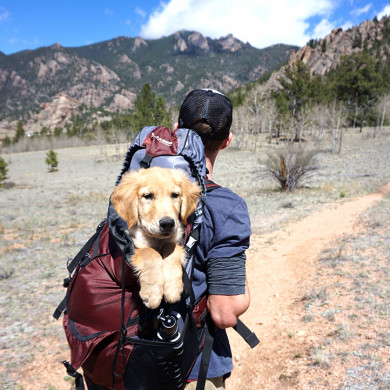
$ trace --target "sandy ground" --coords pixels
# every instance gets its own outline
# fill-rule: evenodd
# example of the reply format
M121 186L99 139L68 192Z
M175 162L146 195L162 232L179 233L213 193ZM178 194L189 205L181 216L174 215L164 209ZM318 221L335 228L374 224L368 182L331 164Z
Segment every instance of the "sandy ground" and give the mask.
M390 192L390 183L378 193L371 194L343 204L328 208L319 213L306 218L297 223L291 224L269 236L253 236L248 256L248 266L247 271L252 299L250 308L241 318L257 335L262 342L252 351L233 330L229 330L229 336L232 344L235 366L232 376L227 382L227 390L244 389L302 388L281 384L279 379L281 375L287 372L294 356L306 345L313 344L316 340L316 334L308 334L302 329L302 306L299 302L302 297L305 284L314 279L316 261L321 250L328 246L340 235L351 233L360 227L355 223L360 214L382 198L384 194ZM287 336L292 332L298 335L298 341L292 342Z

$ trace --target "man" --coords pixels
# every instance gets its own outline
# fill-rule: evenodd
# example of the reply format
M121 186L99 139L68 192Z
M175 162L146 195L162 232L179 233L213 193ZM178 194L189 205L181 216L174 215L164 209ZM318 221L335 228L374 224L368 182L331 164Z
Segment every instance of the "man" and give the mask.
M207 193L204 209L204 221L201 228L196 254L193 287L197 299L206 289L208 292L207 307L212 319L218 330L215 335L214 343L207 377L206 390L223 389L225 380L230 374L233 367L231 353L228 339L224 329L236 325L239 316L246 311L250 303L250 297L245 275L245 250L249 247L250 227L250 221L246 204L240 197L227 188L222 187ZM230 131L232 120L232 103L225 95L213 90L194 90L187 95L180 109L179 122L175 127L190 128L194 130L200 135L205 146L206 164L208 172L208 179L211 180L215 161L220 151L228 147L232 139ZM199 370L200 361L199 357L189 377L189 384L184 389L189 390L195 389Z
M228 338L224 329L235 325L239 316L247 310L250 301L249 292L245 276L245 250L249 247L250 222L246 203L229 189L221 187L207 193L203 213L203 221L199 232L200 236L195 251L195 259L193 279L193 288L196 298L207 292L207 308L215 325L218 329L215 334L213 347L208 370L207 390L224 388L224 382L233 368L232 359ZM124 264L119 253L120 262L113 260L118 252L126 253L127 236L122 234L124 227L115 211L110 205L108 215L108 224L110 234L104 236L109 242L99 239L105 249L111 245L109 239L112 235L121 251L108 249L110 254L115 252L115 256L108 256L105 264L99 261L90 263L85 274L77 277L78 288L74 289L70 299L76 302L85 300L86 306L83 311L77 304L71 305L78 316L83 318L84 322L77 318L84 325L96 317L93 323L94 334L88 339L88 333L71 333L69 322L66 328L76 355L82 359L88 354L88 359L77 364L83 366L86 381L90 390L106 390L109 386L112 365L106 363L115 355L123 358L114 358L117 375L124 372L124 385L126 389L148 390L160 388L159 376L148 375L148 367L152 367L155 362L144 348L133 350L126 366L126 344L120 355L118 348L117 331L110 339L110 332L100 341L97 324L107 320L110 329L117 329L118 312L122 315L121 308L117 303L123 299L122 278L116 279L118 270L114 264ZM229 99L218 92L210 90L194 90L186 98L181 106L178 126L192 129L199 133L205 146L206 164L208 171L208 180L212 178L214 163L219 152L228 146L232 138L230 131L232 120L232 105ZM200 356L190 374L186 390L196 389L196 381L199 374ZM108 290L111 299L109 311L102 310L110 299L105 295ZM81 347L88 350L83 354L79 354ZM105 301L105 305L100 305L100 301L98 297ZM93 380L104 384L104 386L93 383ZM75 319L68 310L69 318ZM94 297L88 300L88 294ZM88 341L94 344L90 348Z

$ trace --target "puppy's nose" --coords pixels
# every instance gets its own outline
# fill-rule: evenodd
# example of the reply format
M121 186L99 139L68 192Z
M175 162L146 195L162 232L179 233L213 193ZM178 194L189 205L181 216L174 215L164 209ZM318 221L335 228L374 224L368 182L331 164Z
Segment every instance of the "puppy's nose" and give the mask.
M162 217L164 218L160 219L159 224L162 231L167 232L171 232L173 229L175 225L175 220L169 217Z

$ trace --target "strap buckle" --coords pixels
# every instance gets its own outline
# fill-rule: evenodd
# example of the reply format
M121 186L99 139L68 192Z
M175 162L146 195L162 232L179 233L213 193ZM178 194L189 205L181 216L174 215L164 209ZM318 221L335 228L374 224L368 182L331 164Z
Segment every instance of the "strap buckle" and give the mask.
M75 380L76 390L85 390L84 382L83 377L80 373L78 373L72 365L67 361L65 361L61 362L63 363L66 369L68 375L74 378Z
M75 378L77 378L81 376L81 374L77 372L73 366L67 361L66 360L62 362L64 365L67 371L67 374L72 377Z

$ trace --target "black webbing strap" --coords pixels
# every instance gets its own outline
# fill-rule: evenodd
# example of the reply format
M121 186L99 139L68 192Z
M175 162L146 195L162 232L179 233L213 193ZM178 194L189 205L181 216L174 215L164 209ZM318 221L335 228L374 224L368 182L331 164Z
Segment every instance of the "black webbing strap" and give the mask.
M151 156L147 154L146 153L144 157L140 162L140 167L145 169L149 168L152 160L153 160L154 156Z
M215 189L223 187L219 185L210 180L206 179L208 180L205 180L206 192L210 192Z
M59 318L66 308L67 296L65 296L57 307L54 313L53 312L53 316L57 321Z
M254 333L240 320L238 320L236 325L233 327L238 333L248 344L251 348L253 348L260 343L260 341Z
M90 237L90 238L80 251L78 253L67 267L69 273L72 274L73 272L81 261L85 258L85 256L89 251L97 238L98 238L106 220L104 219L98 226L96 231L93 236Z
M80 373L78 373L72 365L67 361L63 361L64 366L66 367L67 373L67 374L75 379L75 390L85 390L84 382L83 377Z
M72 277L72 275L77 266L83 261L90 250L93 244L95 243L94 252L93 257L88 259L86 264L82 265L85 266L95 257L95 251L97 255L97 253L100 234L103 228L104 224L106 220L104 219L98 226L96 232L94 233L83 247L67 266L67 268L69 275L64 281L64 287L68 287ZM68 297L68 292L58 306L53 314L53 316L57 321L66 308L67 301Z
M195 297L191 281L186 271L183 266L183 277L182 275L183 281L183 288L186 296L190 297L190 304L192 308L195 302Z
M208 369L209 366L214 339L214 333L210 330L210 326L213 327L214 325L209 317L208 322L207 319L204 327L205 331L205 337L200 366L198 377L197 381L196 390L204 390L206 382Z

